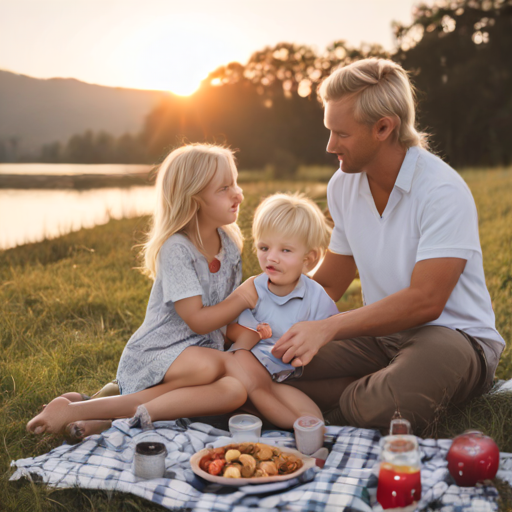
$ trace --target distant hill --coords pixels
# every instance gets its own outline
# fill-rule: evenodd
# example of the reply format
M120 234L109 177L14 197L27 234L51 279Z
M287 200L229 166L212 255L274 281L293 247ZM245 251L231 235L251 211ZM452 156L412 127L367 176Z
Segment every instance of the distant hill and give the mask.
M73 79L54 78L50 79L39 79L0 70L0 140L19 155L38 151L41 145L56 141L65 142L72 136L90 129L94 131L105 131L115 136L128 132L134 133L141 130L145 117L162 98L170 96L167 92L116 88L89 84Z

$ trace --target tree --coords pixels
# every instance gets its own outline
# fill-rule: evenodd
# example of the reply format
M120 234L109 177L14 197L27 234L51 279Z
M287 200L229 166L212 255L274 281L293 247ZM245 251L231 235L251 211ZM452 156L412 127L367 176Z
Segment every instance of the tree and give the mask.
M432 146L455 167L509 165L512 161L512 146L509 142L512 136L512 0L439 0L431 6L421 2L414 10L412 23L406 26L395 22L396 50L391 56L378 45L365 44L353 49L342 40L333 42L320 54L309 46L283 42L254 52L245 66L235 62L217 68L205 79L196 93L186 98L170 95L148 115L141 133L135 136L125 135L117 140L106 134L87 133L72 137L64 149L49 145L44 151L45 158L60 158L70 162L158 162L173 148L186 142L205 142L224 143L239 151L240 167L256 169L271 164L277 176L292 176L300 164L338 164L324 151L329 133L323 126L323 111L318 95L319 84L337 67L368 57L393 58L409 71L418 90L419 102L418 120L421 129L432 132Z
M268 164L273 164L276 175L289 176L294 174L300 164L313 164L335 162L325 152L328 133L323 127L323 112L316 91L321 81L335 66L368 56L388 56L380 46L365 45L359 49L350 48L341 40L330 46L320 57L308 46L284 43L255 52L245 66L235 62L220 67L211 73L192 97L186 98L170 97L159 105L147 118L142 137L151 157L158 160L173 147L185 141L225 143L239 150L240 165L245 168L261 168Z
M394 25L398 48L395 58L413 74L415 83L420 91L420 123L433 133L434 147L455 166L509 165L512 161L512 146L510 142L512 135L512 2L503 0L453 0L435 3L431 6L422 3L414 10L414 22L410 26Z

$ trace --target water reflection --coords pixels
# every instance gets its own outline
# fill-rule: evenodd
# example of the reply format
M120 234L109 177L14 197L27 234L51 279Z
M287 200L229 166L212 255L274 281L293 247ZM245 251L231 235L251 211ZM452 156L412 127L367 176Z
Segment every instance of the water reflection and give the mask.
M60 164L28 163L24 164L16 163L2 163L0 166L0 175L5 174L28 175L73 175L108 174L112 175L125 174L135 174L148 172L154 167L149 165L127 164Z
M152 211L154 203L154 187L142 187L92 189L83 191L71 190L36 190L0 189L0 249L5 249L30 242L40 241L46 238L53 238L84 227L91 227L108 222L110 218L125 218L147 214Z

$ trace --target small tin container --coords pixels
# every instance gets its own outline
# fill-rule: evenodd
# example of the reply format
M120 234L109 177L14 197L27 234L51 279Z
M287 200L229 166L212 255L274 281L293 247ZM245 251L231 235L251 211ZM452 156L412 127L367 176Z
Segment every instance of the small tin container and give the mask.
M148 479L162 478L165 473L165 460L167 453L164 443L147 441L137 443L134 456L134 473L136 477L143 479Z
M323 446L325 426L323 421L318 418L311 416L304 416L297 419L294 424L294 429L297 448L302 453L306 455L310 455L314 453Z
M242 414L240 415L236 415L230 418L229 423L229 430L235 442L258 442L261 436L262 422L258 417L247 414Z

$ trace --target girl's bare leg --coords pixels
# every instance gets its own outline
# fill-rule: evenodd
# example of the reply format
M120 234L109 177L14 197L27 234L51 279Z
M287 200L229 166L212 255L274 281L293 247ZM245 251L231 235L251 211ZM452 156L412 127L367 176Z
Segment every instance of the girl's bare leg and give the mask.
M240 350L235 353L235 357L239 362L246 375L246 380L242 381L247 390L249 398L254 405L263 416L279 428L291 429L296 419L304 415L310 415L323 419L321 412L315 403L301 391L286 385L273 382L269 373L249 351Z
M172 364L166 373L162 382L159 386L165 386L166 391L192 386L205 385L216 381L228 374L234 373L234 368L237 364L231 353L226 353L216 349L193 346L184 350Z
M234 411L243 405L247 399L247 394L243 385L235 378L226 376L211 384L174 390L145 404L146 408L150 415L152 421L175 419L184 417L205 416L223 414Z
M232 377L224 377L211 384L184 388L153 396L149 393L153 388L135 394L101 398L88 401L72 402L62 397L58 397L48 404L44 411L30 421L27 425L27 430L39 434L46 432L51 433L60 433L70 423L82 420L91 420L134 417L138 405L145 405L152 421L163 420L170 420L190 416L222 414L234 410L243 405L247 398L247 394L242 384L236 379ZM142 402L141 397L147 398Z
M237 368L238 364L232 354L228 354L218 350L201 347L189 347L182 352L167 371L161 384L152 387L133 394L99 398L93 400L73 402L73 407L80 407L80 414L73 413L68 423L80 420L99 420L132 417L138 406L149 402L162 395L179 388L209 384L224 377L228 371L231 375L241 373ZM60 432L65 427L61 425L62 418L52 418L50 414L57 414L57 404L61 410L61 405L71 402L64 397L56 397L43 411L27 424L27 429L36 433L49 432ZM53 403L52 413L47 408Z
M221 351L204 347L191 346L183 351L169 368L160 384L151 388L154 389L164 385L166 386L161 388L161 392L171 391L178 388L205 384L213 382L219 379L227 373L227 366L232 365L233 361L231 355ZM75 392L69 392L59 396L66 398L72 402L84 401L82 394ZM95 394L91 398L95 398Z

